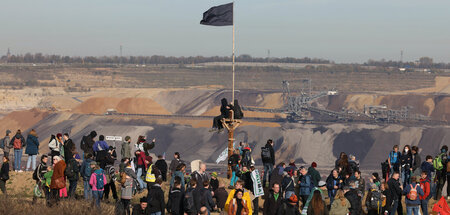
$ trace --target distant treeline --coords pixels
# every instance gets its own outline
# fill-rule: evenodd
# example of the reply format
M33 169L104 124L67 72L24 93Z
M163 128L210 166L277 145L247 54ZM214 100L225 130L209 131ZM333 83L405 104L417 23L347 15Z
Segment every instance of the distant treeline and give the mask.
M170 57L157 55L149 56L128 56L124 57L114 56L103 56L99 57L91 56L82 57L54 55L45 55L41 53L32 54L28 53L24 55L18 55L2 56L0 61L12 63L54 63L52 64L64 63L71 64L69 63L115 64L190 64L214 62L231 62L231 57L216 56L208 57L199 56L191 57ZM326 64L333 63L328 60L313 58L294 58L290 57L280 58L263 58L253 57L249 55L241 55L236 58L236 62L261 62L284 63L299 63L322 64Z
M432 58L428 57L421 57L419 60L412 62L393 61L391 60L387 61L383 59L378 61L374 60L367 60L369 61L363 64L367 66L388 67L409 68L418 68L439 69L450 69L450 63L434 63Z

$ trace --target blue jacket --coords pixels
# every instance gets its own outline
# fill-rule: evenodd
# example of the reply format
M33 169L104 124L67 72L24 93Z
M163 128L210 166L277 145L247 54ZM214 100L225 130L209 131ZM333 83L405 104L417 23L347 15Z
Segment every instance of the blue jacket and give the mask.
M334 198L337 192L337 190L342 188L340 181L340 177L338 175L338 178L334 178L331 174L327 179L326 184L328 192L328 196L331 198L332 197ZM338 186L338 189L334 189L334 186Z
M311 186L312 188L311 182L312 184L311 179L309 175L305 175L307 176L302 176L300 180L299 181L300 190L299 195L304 195L302 196L310 195L311 191Z
M176 176L180 177L181 179L181 189L184 190L185 184L184 176L183 172L179 171L175 171L172 176L170 183L170 187L173 187L174 183L174 180Z
M434 172L435 172L435 170L432 164L429 163L425 161L424 162L423 161L421 165L421 169L423 172L427 172L427 178L431 180L431 173Z
M412 201L413 200L408 199L408 197L406 196L405 201L406 205L420 205L420 196L424 195L424 193L421 187L420 188L420 184L417 184L417 192L418 196L417 196L416 200ZM414 187L416 186L416 183L412 183L412 184L409 184L404 188L403 193L405 195L407 195L410 191L411 189L411 185Z
M28 135L27 137L26 144L26 149L25 153L29 155L37 155L38 153L39 146L39 142L37 137L32 135Z
M96 141L94 145L93 144L93 148L94 152L102 151L105 150L105 151L109 150L109 148L108 144L104 141ZM99 144L101 148L101 151L99 147L98 148Z

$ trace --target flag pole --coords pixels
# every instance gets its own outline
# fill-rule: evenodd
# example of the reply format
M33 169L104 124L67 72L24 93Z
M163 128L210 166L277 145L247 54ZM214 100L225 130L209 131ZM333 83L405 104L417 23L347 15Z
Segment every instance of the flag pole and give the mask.
M235 2L233 0L233 17L232 38L232 58L232 99L231 104L234 104L235 96L235 28L234 11L234 6Z

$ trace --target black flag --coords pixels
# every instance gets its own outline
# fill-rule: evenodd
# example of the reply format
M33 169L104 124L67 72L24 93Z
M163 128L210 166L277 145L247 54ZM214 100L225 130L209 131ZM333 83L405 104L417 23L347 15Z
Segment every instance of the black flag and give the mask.
M216 6L211 8L203 14L203 18L200 23L201 24L205 25L218 26L224 26L233 25L233 3L229 3L227 4Z

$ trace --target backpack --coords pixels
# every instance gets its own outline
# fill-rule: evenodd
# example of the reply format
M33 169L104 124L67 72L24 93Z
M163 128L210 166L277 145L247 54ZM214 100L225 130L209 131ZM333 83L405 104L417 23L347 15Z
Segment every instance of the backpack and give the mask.
M369 191L371 192L371 197L366 206L371 210L378 210L383 204L381 198L381 193L379 191L371 189L373 190Z
M69 161L66 168L64 172L65 175L69 180L74 178L76 175L76 170L75 172L76 165L74 166L72 161Z
M410 184L411 189L409 193L407 194L407 198L412 201L413 201L417 200L418 194L417 189L418 185L416 183L415 187L412 187L412 184Z
M266 160L270 160L271 158L270 149L267 147L262 147L261 150L261 158L263 161Z
M18 138L14 137L14 140L13 145L14 149L21 149L22 147L22 142L21 138Z
M90 163L85 161L86 162L83 174L85 178L86 176L88 179L91 175L92 173L92 170L90 166Z
M195 206L193 194L194 189L189 189L185 194L185 199L184 197L183 203L184 211L189 214L195 211Z
M245 167L246 166L250 165L251 159L251 152L248 150L244 150L243 153L242 163Z
M96 186L97 190L102 190L104 187L104 173L102 172L98 173L95 174L97 174L96 177L96 183L97 181Z
M439 171L443 169L443 162L442 157L446 155L443 153L438 155L434 158L436 159L433 159L433 167L437 170Z
M2 149L6 148L5 147L4 139L6 138L2 138L1 140L0 138L0 148Z
M38 171L40 168L40 164L34 171L32 177L33 180L38 181L39 180L38 175Z

